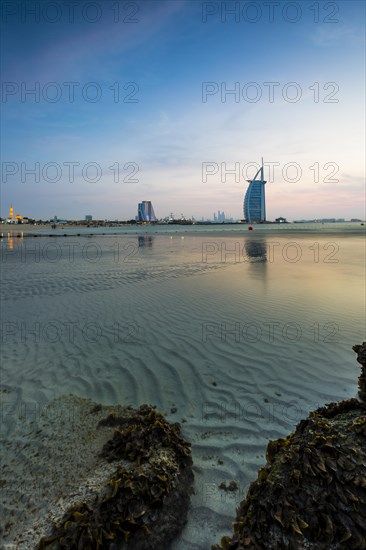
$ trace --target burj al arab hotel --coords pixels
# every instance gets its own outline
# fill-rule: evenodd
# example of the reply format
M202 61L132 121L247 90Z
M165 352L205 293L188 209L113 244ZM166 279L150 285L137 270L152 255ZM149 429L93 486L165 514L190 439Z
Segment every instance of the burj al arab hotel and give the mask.
M244 200L244 217L247 222L252 223L254 222L261 223L266 221L265 194L265 187L263 159L262 160L262 165L257 172L253 180L247 180L249 184ZM258 180L257 178L260 173L260 177Z

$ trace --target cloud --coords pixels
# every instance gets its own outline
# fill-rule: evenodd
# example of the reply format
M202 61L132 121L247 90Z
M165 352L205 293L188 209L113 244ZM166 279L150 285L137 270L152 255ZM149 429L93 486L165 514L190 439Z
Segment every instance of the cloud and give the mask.
M317 26L315 32L310 34L310 38L315 45L324 47L340 45L346 46L347 44L353 46L360 46L364 43L365 39L364 31L361 29L353 25L342 24L340 22L336 23L324 24L320 26Z

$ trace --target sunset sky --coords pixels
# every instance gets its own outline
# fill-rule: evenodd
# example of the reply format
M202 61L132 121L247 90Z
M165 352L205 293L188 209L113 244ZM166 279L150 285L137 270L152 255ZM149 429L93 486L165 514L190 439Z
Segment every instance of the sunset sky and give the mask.
M6 217L12 203L16 213L33 217L83 219L87 213L98 219L134 219L139 201L152 200L157 216L180 215L210 218L218 209L235 218L242 218L243 197L247 187L246 179L253 177L262 158L273 166L272 178L266 165L267 218L365 217L364 206L365 180L365 67L364 46L365 5L363 1L313 2L243 2L153 1L45 2L2 2L2 166L1 215ZM225 167L237 173L224 174Z

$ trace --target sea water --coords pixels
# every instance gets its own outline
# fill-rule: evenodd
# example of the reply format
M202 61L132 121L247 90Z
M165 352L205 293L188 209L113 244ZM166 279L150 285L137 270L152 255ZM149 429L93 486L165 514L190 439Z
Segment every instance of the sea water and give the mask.
M10 439L24 414L33 414L56 396L72 393L105 404L153 404L171 420L181 422L184 435L192 444L196 486L187 527L172 547L176 550L206 548L230 531L236 508L264 461L267 441L287 434L312 408L356 395L358 371L352 346L365 340L365 264L364 227L359 224L287 224L256 226L252 232L245 226L150 226L119 228L37 230L32 237L15 230L4 234L1 243L1 375L2 405L1 428L3 440ZM221 482L237 481L238 491L229 494L218 488ZM11 408L19 414L6 414Z

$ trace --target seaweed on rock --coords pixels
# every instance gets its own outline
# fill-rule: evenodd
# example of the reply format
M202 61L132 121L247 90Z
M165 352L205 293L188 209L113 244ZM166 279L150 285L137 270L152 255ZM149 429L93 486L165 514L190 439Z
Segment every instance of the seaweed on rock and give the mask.
M365 342L361 345L353 346L353 350L357 353L357 360L361 365L361 373L358 380L359 392L359 399L366 403L366 344Z
M224 536L220 545L213 545L211 550L288 550L315 549L319 550L366 549L366 416L365 389L366 342L354 348L362 367L359 383L360 400L352 399L330 404L311 413L307 419L301 421L294 432L286 438L268 442L267 451L267 463L259 472L257 480L250 485L247 495L238 508L233 537Z
M184 464L191 455L190 445L181 438L180 431L180 427L179 423L171 424L167 423L162 414L157 412L153 406L142 405L137 414L124 417L118 417L111 415L99 424L104 425L110 425L119 426L119 429L115 431L114 437L106 443L101 454L109 461L124 458L131 461L136 461L139 463L148 461L151 454L158 450L174 448L176 458L180 464Z
M193 474L190 444L181 437L179 424L170 424L151 406L143 405L135 412L128 408L125 416L110 416L100 422L100 425L117 427L114 435L103 447L101 454L109 462L124 459L132 463L129 468L119 465L107 485L93 504L81 502L69 508L59 523L55 525L50 536L42 538L37 545L36 550L82 550L118 550L132 549L141 550L165 549L170 541L178 534L184 525L192 491Z

